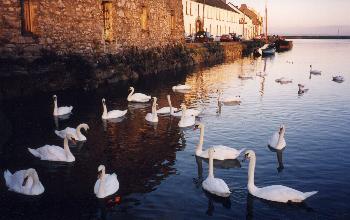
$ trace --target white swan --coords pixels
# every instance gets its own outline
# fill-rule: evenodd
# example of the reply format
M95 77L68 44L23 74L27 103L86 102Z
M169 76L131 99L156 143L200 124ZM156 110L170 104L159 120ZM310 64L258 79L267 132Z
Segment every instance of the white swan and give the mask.
M268 141L268 146L272 147L273 148L278 150L282 150L286 146L286 142L284 137L285 133L285 129L286 130L284 125L281 125L279 131L274 133L270 138Z
M241 103L241 99L240 96L227 96L227 95L223 97L222 98L223 93L221 92L219 92L218 101L227 105L232 104L239 104Z
M140 93L134 93L134 88L132 87L129 88L130 93L127 98L127 101L132 102L143 102L141 103L148 102L151 98L151 96L148 96L144 94Z
M237 150L234 148L229 147L221 145L217 145L212 147L215 151L214 155L214 159L219 160L235 159L246 149L244 148L240 150ZM203 151L204 135L204 124L200 123L195 126L195 129L200 129L200 139L195 151L195 155L202 158L209 158L209 154L208 150Z
M179 90L190 90L191 88L191 86L187 85L178 84L178 85L172 87L173 92L174 91Z
M163 107L157 110L157 113L160 114L169 114L174 111L178 111L178 109L173 107L172 108L171 98L170 100L170 95L167 95L167 99L168 101L169 107Z
M152 112L153 113L147 113L147 115L145 117L146 120L153 123L157 123L158 121L157 110L156 108L158 104L157 103L157 98L155 97L153 97Z
M306 93L309 89L304 87L306 86L302 84L298 84L299 90L298 89L298 94L302 94Z
M55 95L53 96L54 102L54 108L53 115L56 116L66 115L71 113L73 108L72 106L66 106L58 107L57 100L57 96Z
M187 112L185 104L181 104L182 111L182 115L180 120L178 124L179 127L186 127L193 126L195 123L195 116L193 115L187 115L186 110Z
M224 181L224 180L217 178L214 177L213 168L213 161L215 152L214 148L210 148L209 151L209 172L208 176L202 183L202 188L212 194L222 197L229 197L231 193L227 185Z
M322 73L322 72L318 70L314 70L312 69L312 65L310 65L310 74L319 75Z
M301 192L297 190L281 185L273 185L265 187L259 188L255 186L254 181L254 176L256 161L256 157L254 151L248 150L245 154L245 158L251 160L249 161L248 178L248 182L247 187L250 194L259 198L271 201L284 203L291 202L301 202L307 198L317 193L317 191L307 192Z
M104 198L115 193L119 190L119 182L115 173L111 174L105 174L105 167L104 165L100 165L98 168L98 178L94 186L94 194L95 192L97 198Z
M8 170L7 169L4 173L4 177L6 182L6 186L9 187L9 190L22 194L27 195L39 195L43 193L44 192L44 188L42 184L39 179L38 175L35 169L31 168L30 169L17 171L13 174Z
M113 110L108 112L107 109L106 105L105 101L106 102L105 98L102 99L103 110L102 119L112 119L122 117L127 113L127 110L122 111L120 110Z
M50 145L46 145L42 147L35 149L28 148L29 152L42 160L54 161L71 162L75 161L75 157L74 156L71 152L69 148L68 141L68 139L74 141L72 135L68 134L67 135L64 139L64 148L58 147L60 146Z
M69 134L77 141L86 141L87 139L81 132L82 127L86 132L89 128L89 126L87 124L83 123L79 125L78 125L76 129L74 128L68 127L63 130L55 130L55 134L60 137L64 139L67 135L68 134Z
M282 84L292 83L294 81L292 79L284 78L286 77L282 77L277 79L276 78L275 82Z
M191 109L187 109L186 105L186 110L185 115L188 116L195 116L195 117L199 116L202 112L204 110ZM178 117L182 117L183 113L181 109L177 111L176 112L173 108L170 114L173 116ZM182 103L182 105L184 105L186 104Z
M333 81L338 82L343 82L345 80L343 76L339 75L335 76L333 76L332 79Z

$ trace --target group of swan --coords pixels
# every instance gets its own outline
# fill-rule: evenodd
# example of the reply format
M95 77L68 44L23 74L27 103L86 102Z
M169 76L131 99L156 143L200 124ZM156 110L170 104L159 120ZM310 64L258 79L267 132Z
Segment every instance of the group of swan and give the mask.
M224 180L214 177L214 173L213 160L215 159L219 160L236 159L245 149L238 151L236 149L223 146L214 146L204 151L202 149L204 134L204 124L200 124L195 127L201 128L200 141L196 149L196 156L204 158L209 158L208 176L202 183L203 189L212 194L222 197L230 197L231 192ZM247 188L250 194L259 198L275 202L279 202L283 203L292 202L298 203L317 193L317 191L307 192L303 192L281 185L273 185L260 188L254 185L254 176L256 161L256 157L255 152L251 150L247 150L245 153L245 159L249 159L248 180ZM279 130L272 136L268 142L269 146L279 150L283 149L286 145L284 137L285 131L285 127L282 125Z

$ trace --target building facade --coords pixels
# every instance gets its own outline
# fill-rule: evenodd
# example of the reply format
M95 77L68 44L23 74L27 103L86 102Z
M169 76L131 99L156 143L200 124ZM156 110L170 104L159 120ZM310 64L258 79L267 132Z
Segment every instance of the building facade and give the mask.
M25 55L35 54L42 49L54 50L59 53L77 53L87 55L103 53L113 53L124 47L133 46L144 48L160 46L183 41L183 23L182 4L180 0L54 0L1 0L0 5L0 54Z
M247 16L249 17L252 22L253 28L253 35L257 36L263 34L263 19L261 15L255 10L254 9L249 7L245 4L242 4L240 8L238 9L242 12Z
M254 37L253 22L249 16L247 16L235 6L229 3L224 0L182 0L183 7L184 23L185 34L188 35L193 34L202 29L209 32L214 36L220 36L224 34L234 33L238 35L242 35L246 39L250 39Z

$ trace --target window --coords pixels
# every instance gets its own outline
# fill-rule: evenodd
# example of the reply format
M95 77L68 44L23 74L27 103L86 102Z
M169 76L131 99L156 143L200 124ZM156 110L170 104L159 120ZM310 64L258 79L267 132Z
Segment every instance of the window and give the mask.
M32 34L34 31L33 23L34 15L34 10L32 0L22 0L21 3L22 21L21 20L22 26L22 34Z
M171 10L171 18L170 22L171 26L171 30L174 30L175 28L175 11L173 10Z
M112 15L112 2L107 1L103 1L102 4L103 16L104 34L104 40L107 41L111 41L113 37L112 34L112 20L113 22Z
M146 6L142 6L141 15L141 29L144 30L148 30L148 11Z

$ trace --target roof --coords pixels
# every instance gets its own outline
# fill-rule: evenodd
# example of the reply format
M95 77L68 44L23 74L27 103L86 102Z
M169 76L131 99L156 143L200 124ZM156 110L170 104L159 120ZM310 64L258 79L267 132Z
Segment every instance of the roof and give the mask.
M210 6L219 8L230 11L237 13L238 13L238 12L228 5L221 0L192 0L195 2L201 3L201 4L205 3L205 5L209 5Z

